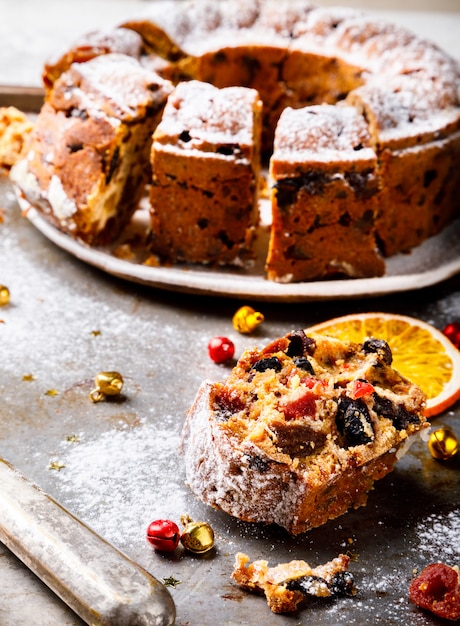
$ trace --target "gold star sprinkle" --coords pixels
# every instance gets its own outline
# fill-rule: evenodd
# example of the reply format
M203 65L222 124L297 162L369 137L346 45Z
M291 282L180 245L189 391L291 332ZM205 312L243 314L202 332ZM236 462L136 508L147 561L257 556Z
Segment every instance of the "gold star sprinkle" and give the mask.
M49 469L52 470L60 471L61 469L65 468L65 464L59 461L51 461L49 465Z
M101 335L101 331L99 330L93 330L92 332L91 330L91 335L95 337Z
M59 391L55 389L50 389L46 391L44 395L54 397L58 395L59 395Z
M25 381L30 382L36 380L36 377L32 374L25 374L24 376L23 374L22 380Z
M75 434L65 437L68 442L74 443L78 443L80 441L79 437Z
M177 579L172 576L161 579L163 583L166 587L175 587L182 583L181 582L181 581Z

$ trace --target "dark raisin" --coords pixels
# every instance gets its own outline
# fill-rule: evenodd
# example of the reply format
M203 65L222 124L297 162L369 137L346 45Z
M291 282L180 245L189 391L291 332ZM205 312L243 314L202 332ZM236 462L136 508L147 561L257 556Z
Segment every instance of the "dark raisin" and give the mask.
M351 186L357 198L364 200L368 199L378 192L378 188L374 174L373 169L367 169L360 172L346 172L344 176L349 185Z
M179 140L185 143L191 141L191 136L189 132L190 131L185 130L181 132L179 136Z
M197 223L198 227L202 230L208 227L209 225L209 220L206 218L200 218Z
M295 203L297 198L298 188L299 187L294 180L288 179L284 181L280 181L275 184L276 196L276 201L280 209L283 209Z
M338 572L333 576L332 580L329 585L332 595L337 596L354 596L356 593L356 589L354 583L354 579L352 573L347 571L341 571L343 572Z
M297 368L298 368L313 375L315 375L315 373L312 365L310 361L307 357L299 357L294 359L294 362Z
M365 353L375 353L379 355L382 359L385 364L391 365L393 359L392 354L391 348L385 340L380 339L370 338L371 339L366 339L362 345L362 351Z
M241 152L241 150L238 144L227 144L220 146L216 149L216 153L221 154L225 156L231 156Z
M303 330L296 330L287 335L287 339L289 340L289 345L286 351L286 354L291 357L301 357L307 355L312 356L316 348L316 344L314 340L306 335Z
M436 179L437 175L437 171L435 170L429 170L425 171L424 176L423 186L426 188L430 185L432 181Z
M325 175L322 170L311 170L301 175L301 189L312 195L322 195L324 192L325 185L330 183L333 178L329 175Z
M396 407L390 399L379 396L377 393L373 393L373 398L374 402L373 409L379 416L389 419L393 421L396 411Z
M80 142L76 142L76 143L69 144L67 147L68 149L71 154L79 151L83 149L84 148L84 144Z
M344 436L348 447L352 447L369 443L374 440L374 433L367 405L361 399L353 400L343 396L339 401L336 419L337 428Z
M276 372L280 372L282 368L282 364L278 358L274 356L268 357L260 360L255 363L254 364L251 369L260 372L264 372L272 368Z
M248 464L249 468L257 471L261 473L265 473L269 468L269 461L262 458L258 456L252 456L248 455Z
M394 427L398 430L403 430L407 428L411 424L415 424L420 422L419 416L415 413L410 412L405 409L402 405L397 405L396 412L393 418L393 423Z
M305 595L314 596L324 596L324 590L328 588L326 580L318 576L308 575L288 580L286 584L286 589L292 591L299 591Z
M109 168L105 181L107 185L109 184L118 165L119 161L120 148L117 146L114 151L109 165Z

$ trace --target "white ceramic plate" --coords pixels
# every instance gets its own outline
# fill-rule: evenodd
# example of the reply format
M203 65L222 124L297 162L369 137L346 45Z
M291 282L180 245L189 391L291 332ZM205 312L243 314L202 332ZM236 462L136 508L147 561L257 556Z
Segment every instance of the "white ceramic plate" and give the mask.
M123 246L123 241L110 248L92 248L72 238L53 227L34 209L29 209L26 216L42 234L55 244L77 258L110 274L134 282L170 290L210 295L273 301L303 301L368 297L418 289L438 283L460 272L460 218L437 236L431 238L408 254L399 254L387 260L387 270L385 275L379 278L349 279L283 284L274 283L265 279L263 268L263 252L268 234L266 229L261 229L259 236L261 251L251 268L211 268L187 265L167 267L154 267L144 264L138 250ZM139 210L133 223L134 232L139 225L145 227L145 214Z

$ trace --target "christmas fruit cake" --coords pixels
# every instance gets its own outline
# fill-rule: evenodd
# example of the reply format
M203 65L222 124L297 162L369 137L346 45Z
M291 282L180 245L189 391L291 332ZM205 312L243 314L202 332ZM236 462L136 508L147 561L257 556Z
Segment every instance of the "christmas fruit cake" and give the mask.
M294 535L321 525L353 508L364 505L375 481L389 473L415 437L429 426L423 414L425 399L423 392L392 368L392 353L386 341L369 338L361 344L346 342L298 330L276 340L261 350L249 349L244 352L228 378L222 382L204 382L188 414L183 428L181 448L184 455L187 482L194 493L205 502L245 521L275 523Z
M73 146L86 144L87 125L102 124L106 114L102 99L93 99L94 111L87 122L68 114L71 100L62 102L63 86L84 73L84 66L101 67L95 60L121 52L130 57L137 76L152 70L174 86L196 81L222 89L238 87L255 90L263 103L261 153L264 167L272 160L272 172L279 173L279 150L286 137L285 122L294 116L285 109L302 109L310 144L297 140L284 157L286 178L292 177L298 190L289 205L277 179L272 197L273 230L267 264L267 278L282 282L344 277L380 276L384 271L383 258L413 249L460 216L460 64L432 43L413 34L406 29L351 9L336 7L316 7L308 0L186 0L149 3L143 16L129 20L108 32L92 33L45 67L43 77L48 94L40 126L42 138L30 153L36 153L33 176L26 178L28 164L22 164L22 186L18 181L19 193L29 196L29 203L42 206L44 192L30 193L39 168L52 180L51 194L61 216L74 215L72 190L70 202L61 202L60 170L69 169L86 153L65 149L59 157L58 173L53 177L54 164L39 157L44 137L53 135L53 142L72 125ZM331 162L324 158L326 139L320 140L318 153L313 154L313 132L308 121L321 104L336 108L333 116L323 111L325 136L332 134L335 154ZM150 137L131 162L134 175L124 174L138 189L139 171L148 169ZM72 218L57 219L49 207L47 214L76 237L92 228L69 227ZM230 195L242 200L236 211L247 212L247 187L240 192L238 178ZM362 144L354 142L349 133L352 117L360 117ZM142 124L142 113L131 113L140 134L153 132L157 124ZM197 189L188 183L180 202L195 206ZM126 82L126 62L114 71L113 82L120 86ZM123 212L129 215L139 194L126 192ZM161 163L166 153L152 152L156 169L167 172ZM235 261L223 245L219 264ZM167 90L165 83L151 98L158 103ZM176 155L187 159L187 152L177 145ZM89 242L99 241L93 232L84 239ZM206 262L216 261L213 246ZM272 156L275 132L277 137L276 155ZM202 195L215 183L206 181ZM303 231L297 231L297 217L301 218ZM235 121L237 111L224 112ZM55 117L55 100L62 103ZM100 120L95 111L99 107L103 111ZM105 164L114 162L107 152ZM170 259L180 258L172 249ZM90 92L98 92L93 80ZM28 179L29 193L22 189ZM232 158L227 159L230 171L233 166ZM227 210L227 206L221 208L221 219ZM340 127L347 129L341 140ZM305 228L314 214L311 228ZM49 122L52 132L44 131ZM199 120L196 133L203 127ZM190 161L197 156L190 151Z
M83 63L75 64L57 80L48 95L26 144L21 158L11 171L11 178L20 190L22 204L34 206L58 228L89 244L106 243L113 240L129 221L145 191L145 185L150 177L149 157L152 133L159 120L172 85L157 75L144 69L133 57L117 54L107 54Z
M315 598L334 598L342 596L354 596L356 592L353 575L348 570L350 557L342 554L327 563L313 568L306 562L302 560L294 560L288 563L283 563L270 568L267 561L262 560L251 563L249 557L243 553L237 553L232 577L238 585L249 591L265 595L269 608L275 613L285 613L294 612L306 606Z
M168 99L162 119L154 132L151 162L153 173L150 196L152 221L152 250L164 261L185 261L197 263L241 264L243 258L249 254L258 220L258 189L261 118L262 105L257 91L241 87L218 88L199 81L181 82Z
M337 275L356 277L378 276L384 274L384 262L378 248L375 224L377 218L379 183L376 154L370 146L370 135L365 120L353 107L323 104L299 109L286 108L282 114L276 130L274 149L270 164L270 172L274 185L272 191L272 227L266 267L268 278L280 282L305 281Z
M337 7L316 7L307 0L289 2L228 0L220 2L194 2L172 6L170 12L149 7L147 16L123 25L135 30L150 42L167 40L176 44L155 48L168 62L167 77L174 81L194 79L211 83L221 88L233 85L240 85L258 90L263 102L263 151L269 159L279 115L288 107L297 109L326 103L332 105L342 101L354 108L368 127L370 137L368 148L374 150L375 168L374 178L379 191L372 199L370 210L365 217L362 242L356 248L353 263L339 263L338 273L346 276L381 275L382 265L371 239L385 257L408 251L439 231L459 215L460 175L455 165L460 157L460 107L459 94L460 74L458 62L431 43L398 26L366 15L359 11ZM301 245L290 260L293 272L275 272L269 267L268 277L274 280L302 280L304 257L310 254ZM350 233L356 233L352 215L358 215L364 204L355 189L341 205L347 207L340 225L343 231L348 220ZM279 231L279 205L275 202L273 209L275 226L270 254L283 257L285 250L275 250L284 238L297 238L297 230ZM350 146L343 146L342 156L335 159L338 177L343 176L344 160L350 159L348 171L361 166L363 154L362 149L350 156ZM334 267L338 244L329 239L320 256L329 256L330 267ZM316 250L320 229L314 228L305 246ZM346 127L348 113L346 107L337 107L337 115ZM319 262L320 271L308 279L325 277L323 257ZM299 164L303 148L299 147L299 155L292 151L292 163ZM332 164L323 163L324 176L331 177ZM361 257L368 259L357 269L356 260ZM309 154L302 167L307 170L311 163Z

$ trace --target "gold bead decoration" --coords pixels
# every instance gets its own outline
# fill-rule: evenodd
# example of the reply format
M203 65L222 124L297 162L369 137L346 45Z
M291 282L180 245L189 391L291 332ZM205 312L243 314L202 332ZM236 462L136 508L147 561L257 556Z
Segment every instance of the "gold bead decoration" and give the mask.
M441 427L430 434L428 445L429 450L434 459L446 461L448 460L457 454L459 450L459 442L453 430L448 427Z
M5 285L0 285L0 306L3 306L9 303L10 299L10 293L8 287L4 286Z
M194 521L187 515L181 515L181 522L184 526L180 540L185 549L195 554L204 554L213 548L214 544L214 533L211 527L208 523L200 521Z
M123 387L123 377L117 372L110 371L112 372L100 372L95 378L95 388L90 392L90 397L93 402L100 402L105 400L107 396L116 396L120 394Z
M264 320L264 315L260 312L255 311L252 307L246 305L239 308L234 315L232 319L233 328L243 334L248 334L254 331Z

